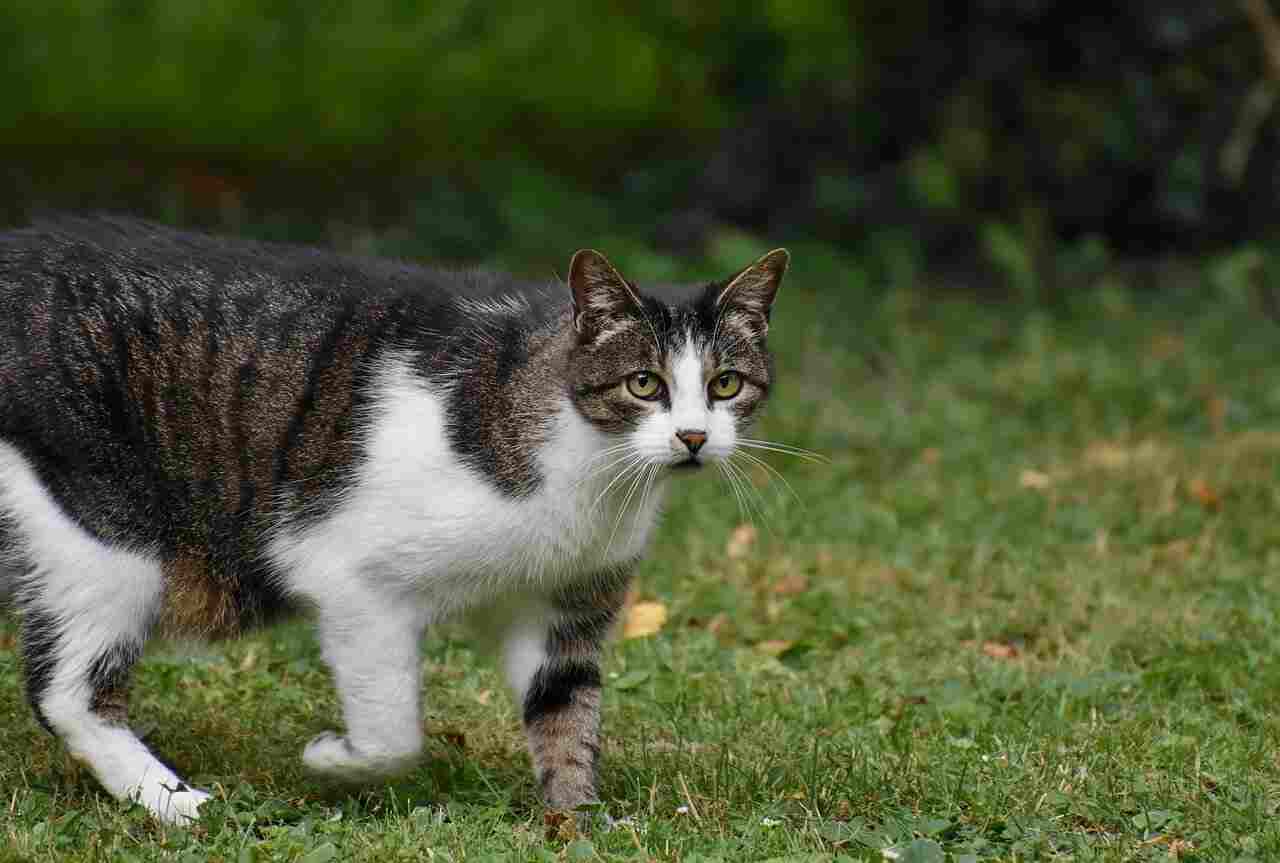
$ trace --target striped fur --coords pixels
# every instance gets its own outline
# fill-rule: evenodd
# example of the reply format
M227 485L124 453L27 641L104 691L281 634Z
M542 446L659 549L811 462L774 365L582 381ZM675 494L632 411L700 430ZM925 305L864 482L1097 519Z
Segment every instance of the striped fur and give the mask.
M652 531L670 469L725 459L768 390L772 368L764 341L772 299L786 266L785 252L772 253L731 279L703 287L691 300L672 304L644 294L595 252L580 252L571 264L569 290L485 273L449 273L393 262L348 258L310 249L220 239L123 220L62 218L0 238L0 458L0 591L22 614L28 695L38 718L117 796L139 801L162 819L191 818L207 795L187 786L127 729L128 675L151 635L229 637L297 608L312 613L343 704L346 732L321 735L305 747L304 762L319 774L358 782L407 769L421 752L418 641L428 625L452 614L469 614L506 653L507 674L523 708L535 769L548 804L567 808L596 798L601 643L622 602L629 570ZM729 401L711 398L708 382L730 370L742 377L742 391ZM658 398L637 399L625 381L642 370L662 379Z

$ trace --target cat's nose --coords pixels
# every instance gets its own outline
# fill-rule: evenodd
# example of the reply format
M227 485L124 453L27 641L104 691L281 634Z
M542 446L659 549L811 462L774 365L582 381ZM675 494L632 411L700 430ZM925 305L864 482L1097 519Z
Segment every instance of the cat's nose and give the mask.
M700 430L681 430L676 432L676 436L687 447L691 454L696 454L705 442L707 436L705 432Z

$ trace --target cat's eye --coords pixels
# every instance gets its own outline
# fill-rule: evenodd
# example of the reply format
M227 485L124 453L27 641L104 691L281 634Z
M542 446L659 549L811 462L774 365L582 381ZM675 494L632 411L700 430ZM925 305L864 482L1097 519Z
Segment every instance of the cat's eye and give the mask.
M660 378L654 373L646 371L640 371L629 376L626 381L627 390L637 398L648 400L656 399L660 394L662 386Z
M709 386L710 395L716 399L730 399L737 395L741 388L742 382L740 375L733 371L727 371L712 379Z

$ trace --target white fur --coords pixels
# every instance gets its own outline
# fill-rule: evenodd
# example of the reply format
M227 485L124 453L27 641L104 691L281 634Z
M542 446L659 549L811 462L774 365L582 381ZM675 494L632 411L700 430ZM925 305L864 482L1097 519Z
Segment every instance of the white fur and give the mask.
M671 411L655 410L642 421L635 435L638 448L650 458L674 465L689 458L688 449L676 434L682 431L702 431L707 439L698 453L698 459L713 461L725 458L732 454L736 445L737 427L730 406L731 400L708 401L707 390L710 374L704 366L702 352L690 332L686 339L684 348L674 357L664 375L671 401Z
M541 661L549 617L540 598L556 586L639 556L657 518L661 490L651 486L644 495L626 481L606 490L619 468L591 473L610 464L602 452L618 442L588 424L566 399L557 407L546 443L537 456L543 481L535 492L524 498L507 496L457 458L449 443L445 423L445 391L429 386L401 360L390 360L382 370L365 465L336 510L319 524L275 537L268 552L284 577L285 589L318 609L322 643L343 696L347 736L323 735L309 746L303 758L313 770L342 779L361 779L412 760L419 746L416 644L424 625L445 616L472 610L507 647L508 677L521 695Z
M146 550L128 551L103 544L72 522L45 490L27 461L9 444L0 442L0 508L12 518L25 554L37 567L15 586L24 605L56 618L64 635L59 644L57 670L40 703L40 709L75 757L86 762L104 787L118 797L138 801L163 820L175 821L192 817L208 794L194 789L184 789L179 778L159 761L128 729L108 723L91 711L87 672L93 661L126 636L142 641L160 601L163 588L160 566Z

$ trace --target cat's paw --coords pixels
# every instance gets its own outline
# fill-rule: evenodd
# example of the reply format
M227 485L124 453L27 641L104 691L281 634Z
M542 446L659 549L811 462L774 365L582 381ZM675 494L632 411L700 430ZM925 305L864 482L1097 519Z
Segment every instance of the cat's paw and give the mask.
M212 796L208 793L180 782L174 783L156 782L147 784L140 788L132 795L133 799L144 806L159 820L165 823L184 826L198 820L200 806Z
M396 752L390 751L368 752L359 750L345 737L331 731L315 736L305 748L302 757L305 767L314 774L335 782L356 784L400 774L411 768L418 760L419 750Z

